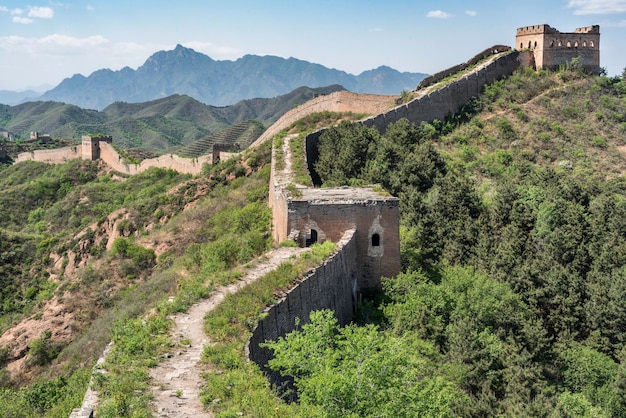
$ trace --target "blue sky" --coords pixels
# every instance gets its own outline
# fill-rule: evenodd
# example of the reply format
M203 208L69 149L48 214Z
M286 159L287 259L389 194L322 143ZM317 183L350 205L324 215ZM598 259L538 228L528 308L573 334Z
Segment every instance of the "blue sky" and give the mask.
M601 24L601 65L611 75L620 74L626 65L626 0L524 0L520 2L456 0L429 1L425 0L180 0L0 0L0 89L20 90L53 86L76 73L85 75L102 68L117 70L125 66L135 69L157 50L169 50L180 44L204 53L217 60L234 60L246 54L267 55L298 58L355 74L384 65L403 71L433 73L466 60L483 49L495 44L514 45L516 27L547 23L563 32L571 32L577 27Z

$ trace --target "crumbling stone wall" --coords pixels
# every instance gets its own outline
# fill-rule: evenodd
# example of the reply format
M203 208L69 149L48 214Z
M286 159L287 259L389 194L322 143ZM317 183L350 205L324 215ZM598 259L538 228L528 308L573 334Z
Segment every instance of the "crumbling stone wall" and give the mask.
M393 106L397 96L389 96L369 94L359 94L346 91L340 91L312 99L294 109L290 110L264 132L250 147L255 147L274 137L278 133L287 128L300 119L311 114L324 111L361 113L373 115L383 112Z
M527 52L513 51L513 52L496 55L491 61L479 66L474 70L466 74L462 77L441 88L420 96L406 104L398 106L376 116L365 119L359 122L367 126L375 127L383 133L390 123L397 122L400 118L405 118L414 123L428 122L436 119L443 120L446 116L454 114L471 98L479 95L484 86L506 76L510 75L528 61Z
M17 157L14 162L17 163L25 161L36 161L50 163L64 163L72 159L81 158L82 153L78 146L71 147L67 147L58 149L46 150L36 150L36 151L20 153Z
M444 70L424 78L420 82L417 87L418 90L427 87L436 83L451 75L455 74L467 68L480 62L480 61L493 55L511 50L511 47L504 45L495 45L482 51L471 58L467 61Z
M106 136L94 137L87 135L82 136L82 158L85 160L89 160L93 161L100 158L100 152L101 148L100 145L105 143L110 144L112 143L112 136Z
M355 266L359 263L356 248L356 236L354 230L347 230L337 243L336 253L316 269L312 271L295 286L282 296L279 301L265 310L258 324L253 331L247 345L248 358L260 366L267 374L271 383L280 388L286 380L281 377L279 373L270 371L266 366L268 361L272 358L272 353L269 349L258 346L267 340L276 340L294 330L297 317L301 325L308 322L310 312L323 309L330 309L334 311L339 323L346 326L352 319L354 307L354 286Z
M100 158L116 171L127 174L133 175L144 171L151 167L156 167L174 170L183 173L195 175L201 173L202 167L205 163L212 164L212 155L207 155L193 159L185 158L170 154L151 159L142 160L140 164L130 164L124 163L122 158L109 143L100 143Z
M62 148L51 150L39 150L19 154L15 161L17 163L30 160L57 164L66 162L71 159L81 158L90 160L95 159L99 159L103 161L114 170L126 174L133 175L144 171L151 167L156 167L174 170L183 173L194 175L201 174L203 164L212 164L213 159L211 154L192 159L185 158L170 154L151 159L144 160L139 164L130 164L124 163L122 158L112 145L106 142L98 141L96 146L96 150L93 149L94 143L90 141L83 141L82 147L75 146ZM227 157L234 154L222 153ZM94 158L94 152L97 157L98 158Z

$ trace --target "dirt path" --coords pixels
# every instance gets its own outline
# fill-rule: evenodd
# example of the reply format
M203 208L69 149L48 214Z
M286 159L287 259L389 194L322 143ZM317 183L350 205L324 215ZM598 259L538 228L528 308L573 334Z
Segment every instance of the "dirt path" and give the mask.
M245 272L245 276L234 284L217 289L210 297L199 302L191 307L187 313L181 313L173 316L174 324L172 335L174 342L184 342L188 344L183 347L179 346L170 354L166 360L150 371L153 382L152 390L154 395L153 408L156 417L209 417L213 416L205 411L199 398L200 389L203 381L201 377L202 367L198 365L204 345L209 341L203 330L203 319L206 313L216 308L226 296L249 284L278 267L282 263L294 256L306 250L301 248L289 248L285 247L274 250L266 254L258 262Z

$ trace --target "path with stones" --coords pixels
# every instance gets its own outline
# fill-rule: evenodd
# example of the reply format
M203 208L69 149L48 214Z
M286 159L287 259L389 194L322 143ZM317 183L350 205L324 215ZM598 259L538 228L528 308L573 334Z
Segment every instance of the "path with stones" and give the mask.
M175 342L184 342L189 344L184 346L178 345L174 352L170 353L166 359L150 371L153 380L152 391L154 395L153 409L156 413L155 417L177 417L181 418L202 417L211 417L212 415L204 410L199 396L203 380L201 376L202 367L199 363L204 346L210 341L202 329L206 313L216 308L224 299L226 295L233 293L277 268L280 264L303 252L306 248L283 247L273 250L266 254L254 265L244 272L245 276L233 284L219 288L208 298L200 301L194 305L185 313L180 313L173 316L174 325L172 331L172 337Z

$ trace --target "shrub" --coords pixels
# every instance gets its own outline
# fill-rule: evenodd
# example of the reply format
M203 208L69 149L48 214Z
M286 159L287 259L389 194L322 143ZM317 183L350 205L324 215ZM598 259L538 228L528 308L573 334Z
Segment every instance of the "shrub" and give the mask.
M605 138L598 136L594 136L591 142L593 146L600 148L606 148L607 144L607 142Z
M32 341L29 348L29 359L32 364L42 366L53 360L60 353L60 346L51 341L51 330L45 330L40 337Z

